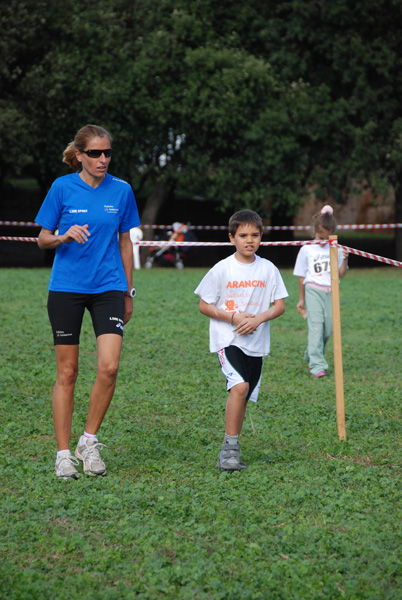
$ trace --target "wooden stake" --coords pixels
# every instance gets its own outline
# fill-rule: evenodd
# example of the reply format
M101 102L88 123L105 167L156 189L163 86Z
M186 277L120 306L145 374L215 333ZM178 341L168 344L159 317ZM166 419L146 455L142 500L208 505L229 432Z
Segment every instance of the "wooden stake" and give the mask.
M339 440L346 440L345 414L344 397L343 371L342 350L341 326L340 307L339 280L338 255L338 248L330 244L330 259L331 279L332 301L333 340L334 348L335 389L336 393L337 428ZM337 242L338 238L335 235L328 238Z

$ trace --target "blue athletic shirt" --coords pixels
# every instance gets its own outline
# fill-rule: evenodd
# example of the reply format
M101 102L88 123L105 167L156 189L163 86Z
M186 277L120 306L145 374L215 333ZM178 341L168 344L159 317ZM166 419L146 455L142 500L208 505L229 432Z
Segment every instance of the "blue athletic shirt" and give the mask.
M84 182L77 172L59 178L55 180L42 205L35 220L40 226L51 231L58 229L59 235L63 234L73 225L88 225L89 236L87 242L80 244L75 241L61 245L56 248L48 289L54 291L81 293L100 293L113 290L126 291L128 286L121 258L118 241L118 233L128 232L131 228L140 226L140 222L134 194L131 187L128 183L109 174L98 187L93 188Z

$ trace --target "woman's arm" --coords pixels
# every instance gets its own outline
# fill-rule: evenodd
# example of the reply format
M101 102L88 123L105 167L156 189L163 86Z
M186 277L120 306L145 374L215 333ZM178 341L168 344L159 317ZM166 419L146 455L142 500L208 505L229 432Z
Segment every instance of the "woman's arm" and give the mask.
M130 236L130 232L125 232L123 233L119 233L119 245L123 266L127 280L129 290L131 290L133 286L133 248ZM133 300L130 296L125 296L125 311L124 324L126 324L131 318L133 311Z
M53 231L43 228L41 230L38 239L38 246L42 249L54 249L62 244L74 241L78 243L85 243L90 235L88 229L88 225L81 226L79 225L71 226L66 233L62 235L55 235Z

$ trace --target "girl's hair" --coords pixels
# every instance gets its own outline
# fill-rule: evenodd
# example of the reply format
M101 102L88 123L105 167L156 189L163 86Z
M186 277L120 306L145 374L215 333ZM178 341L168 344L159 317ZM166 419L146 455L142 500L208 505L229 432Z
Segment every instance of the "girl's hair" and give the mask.
M330 232L332 235L335 231L337 226L336 220L333 215L333 208L329 205L325 205L319 212L313 215L311 227L316 232L318 229L323 228Z
M229 222L229 234L234 236L239 226L244 225L254 225L259 229L261 234L263 233L263 223L261 217L255 212L251 210L246 209L237 212L230 217Z
M63 162L67 163L72 169L79 170L81 167L81 163L76 159L75 150L84 150L90 140L96 137L101 137L99 138L107 137L112 145L113 138L110 133L100 126L89 124L80 129L76 134L74 140L69 143L63 153Z

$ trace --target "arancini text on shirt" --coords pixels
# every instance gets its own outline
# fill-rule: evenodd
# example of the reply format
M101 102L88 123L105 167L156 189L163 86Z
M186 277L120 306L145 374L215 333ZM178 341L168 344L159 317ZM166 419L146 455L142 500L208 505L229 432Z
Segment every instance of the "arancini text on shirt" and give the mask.
M242 281L230 281L228 282L226 287L231 289L238 288L266 288L267 283L266 281L258 280L246 280Z

